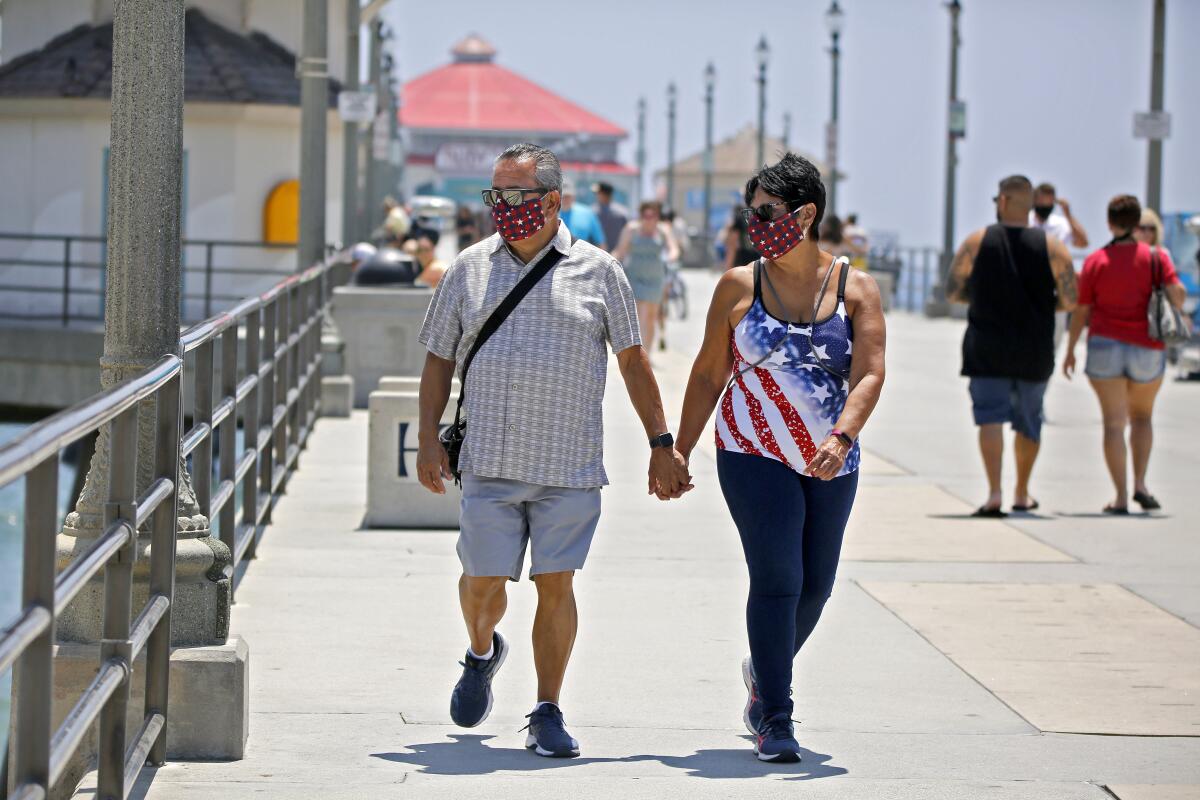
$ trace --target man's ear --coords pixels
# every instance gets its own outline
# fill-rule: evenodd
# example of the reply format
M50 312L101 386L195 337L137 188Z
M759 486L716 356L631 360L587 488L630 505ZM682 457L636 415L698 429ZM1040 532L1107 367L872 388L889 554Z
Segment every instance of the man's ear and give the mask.
M559 212L561 206L561 192L557 190L552 190L544 196L542 201L544 214L548 215Z

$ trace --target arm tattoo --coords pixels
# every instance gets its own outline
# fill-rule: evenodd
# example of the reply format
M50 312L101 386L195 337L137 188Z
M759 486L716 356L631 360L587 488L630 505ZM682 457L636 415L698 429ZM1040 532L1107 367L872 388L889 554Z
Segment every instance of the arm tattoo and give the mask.
M1061 259L1059 272L1056 278L1059 306L1074 307L1078 302L1078 282L1073 263L1068 259Z
M973 255L965 242L956 253L947 276L946 289L946 298L951 301L968 303L967 289L966 284L973 265Z

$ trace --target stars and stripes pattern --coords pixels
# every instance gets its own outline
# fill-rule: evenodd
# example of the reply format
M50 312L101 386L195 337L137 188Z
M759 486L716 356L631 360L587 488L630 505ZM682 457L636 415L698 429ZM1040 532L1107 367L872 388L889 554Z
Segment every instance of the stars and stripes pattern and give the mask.
M517 206L510 206L503 202L498 203L490 209L497 231L505 241L518 241L531 237L545 226L545 220L541 198L533 198Z
M722 398L717 415L715 436L718 449L772 458L801 473L814 458L818 446L830 435L844 408L848 392L848 382L822 367L817 356L832 370L847 372L853 349L853 329L843 302L830 317L810 326L790 324L770 316L758 297L731 336L731 347L734 358L734 375L739 375ZM857 441L848 455L839 475L849 474L859 468L860 450ZM772 355L752 370L748 367L773 350Z

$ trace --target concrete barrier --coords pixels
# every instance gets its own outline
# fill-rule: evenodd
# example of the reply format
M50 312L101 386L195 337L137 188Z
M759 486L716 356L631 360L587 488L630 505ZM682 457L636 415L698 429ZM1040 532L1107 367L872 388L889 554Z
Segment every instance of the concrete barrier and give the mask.
M339 332L345 343L345 372L354 379L354 401L357 408L366 408L369 394L385 375L420 375L427 352L417 340L433 291L422 288L405 288L399 289L347 286L334 289L332 304L332 313Z
M419 417L418 394L415 389L410 391L374 391L369 394L369 426L367 512L365 523L366 527L454 529L458 527L461 491L449 480L446 495L435 495L420 484L415 469ZM457 395L451 397L442 420L443 425L453 423Z
M379 380L378 391L405 392L419 392L421 378L418 376L411 377L407 376L385 376ZM456 397L459 390L459 380L455 377L452 381L452 392Z

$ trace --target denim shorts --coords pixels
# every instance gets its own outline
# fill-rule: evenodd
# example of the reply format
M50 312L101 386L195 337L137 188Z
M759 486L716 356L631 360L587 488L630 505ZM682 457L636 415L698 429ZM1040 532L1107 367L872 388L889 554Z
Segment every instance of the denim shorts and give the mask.
M969 390L972 401L975 425L1011 423L1014 430L1034 442L1039 442L1043 418L1043 399L1048 383L997 377L971 377L969 384Z
M1090 378L1099 379L1125 378L1136 383L1148 383L1157 380L1164 375L1166 363L1166 351L1144 347L1100 336L1093 335L1088 340L1085 374Z
M530 575L580 570L584 566L599 519L601 508L601 491L599 487L586 489L551 487L504 479L486 478L463 473L460 533L457 549L465 574L472 577L503 576L519 581L527 547L532 549Z

